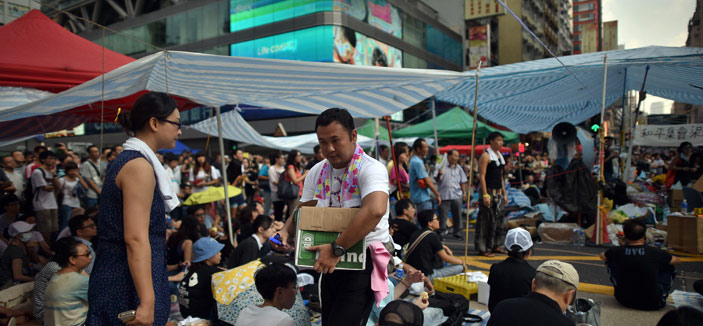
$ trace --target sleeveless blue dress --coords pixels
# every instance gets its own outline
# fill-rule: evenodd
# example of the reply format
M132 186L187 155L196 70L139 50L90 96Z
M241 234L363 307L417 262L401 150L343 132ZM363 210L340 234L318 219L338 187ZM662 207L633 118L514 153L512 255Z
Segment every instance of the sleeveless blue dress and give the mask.
M126 163L135 158L145 158L142 154L136 151L124 150L109 166L102 190L99 207L97 251L89 285L89 308L86 325L110 325L121 326L125 324L118 318L118 314L125 311L135 310L139 304L139 298L128 265L123 223L123 196L115 181L117 174ZM170 300L166 266L165 238L166 234L165 205L157 185L154 190L149 226L149 240L151 247L152 278L155 296L154 317L154 325L158 326L165 325L168 319L170 308Z

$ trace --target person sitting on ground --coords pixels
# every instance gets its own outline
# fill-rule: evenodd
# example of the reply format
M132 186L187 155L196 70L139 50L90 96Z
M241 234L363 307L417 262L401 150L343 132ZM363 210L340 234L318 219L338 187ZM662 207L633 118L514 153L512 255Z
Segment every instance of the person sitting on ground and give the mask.
M680 259L661 249L646 244L646 225L640 219L629 219L623 225L623 230L627 242L625 246L614 247L602 253L599 257L606 262L606 266L615 290L615 297L620 304L627 307L643 310L655 310L666 306L666 299L672 290L672 284L675 273L673 265L680 264Z
M490 286L490 292L488 306L489 311L492 311L499 302L506 299L522 297L530 293L532 281L535 276L535 270L526 260L532 253L533 244L530 233L526 230L522 228L513 228L507 232L505 242L505 247L509 249L508 258L501 262L491 266L488 282Z
M193 256L192 265L186 275L180 283L178 299L181 314L185 317L190 316L210 320L216 320L217 313L215 301L211 286L212 275L223 270L219 266L221 259L221 255L220 251L225 246L212 238L205 237L197 240L193 246Z
M185 216L182 220L178 231L171 235L166 243L167 251L167 266L169 271L173 271L181 269L192 261L193 253L193 244L201 237L199 233L199 223L193 216ZM198 211L202 212L202 209L197 209L196 214Z
M375 325L384 326L422 326L424 323L424 316L421 308L414 304L401 300L395 300L386 305L381 312L379 322Z
M3 212L0 216L0 240L7 242L9 242L9 236L7 232L10 225L11 224L18 220L18 218L22 215L20 207L21 207L19 198L13 194L8 194L0 199L0 209L1 207Z
M61 268L57 262L50 260L40 272L35 275L33 295L33 317L43 325L43 315L45 303L45 296L46 290L51 279ZM57 239L57 241L61 239Z
M434 231L439 230L439 220L432 210L426 210L418 213L418 221L423 228L417 231L411 236L408 249L405 257L407 262L420 270L431 279L459 274L464 270L463 261L453 255L451 250L447 246L442 244L440 237ZM450 264L446 266L442 266L436 265L432 262L440 262L434 256L438 256L442 261ZM419 243L415 244L416 240Z
M524 297L507 299L498 303L491 313L491 317L488 322L487 326L530 325L571 326L575 324L565 316L566 309L574 300L579 281L578 273L571 264L554 260L550 260L543 263L537 268L535 277L532 282L532 292Z
M366 324L368 326L374 326L380 319L380 314L384 307L401 297L403 293L409 289L412 284L420 282L423 282L424 276L420 270L414 270L406 275L396 286L391 282L389 277L388 283L389 287L389 295L384 298L378 305L373 305L369 318ZM416 298L412 303L416 305L424 311L429 305L429 294L425 293Z
M414 205L408 198L404 198L396 202L395 207L396 216L391 222L392 235L394 243L400 245L401 247L407 244L414 233L419 230L419 227L413 222L416 210Z
M254 202L239 210L240 215L238 216L236 220L239 224L239 231L236 237L238 243L242 242L256 232L256 230L253 226L253 222L259 215L263 214L263 207L259 202Z
M43 319L45 325L82 325L86 320L88 308L88 297L89 277L84 273L84 269L92 262L91 252L87 246L74 238L68 237L57 241L55 247L56 253L53 259L62 267L52 278L47 287L44 299L45 306Z
M264 325L295 326L294 320L287 314L281 311L283 309L291 309L295 302L298 289L296 272L285 264L274 262L256 272L255 279L255 285L257 290L264 299L264 303L260 305L253 304L249 306L240 313L237 319L235 326L253 326Z
M97 228L96 224L92 218L86 215L78 215L71 218L67 223L73 237L88 247L93 258L95 257L95 252L93 248L92 240L97 234ZM85 272L90 275L93 267L93 259L85 269Z
M244 240L238 246L232 253L228 260L228 268L234 268L240 266L265 255L270 248L267 244L268 239L276 234L272 219L265 215L260 215L253 221L253 227L257 232Z
M703 325L703 313L701 310L688 306L682 306L676 309L671 310L662 316L656 326L696 326Z
M37 245L31 241L32 237L32 231L35 225L27 223L23 221L16 221L10 225L8 232L11 238L7 248L0 260L0 290L10 287L16 284L34 281L34 277L35 271L32 265L32 261L38 262L38 258L31 259L34 252L33 248Z

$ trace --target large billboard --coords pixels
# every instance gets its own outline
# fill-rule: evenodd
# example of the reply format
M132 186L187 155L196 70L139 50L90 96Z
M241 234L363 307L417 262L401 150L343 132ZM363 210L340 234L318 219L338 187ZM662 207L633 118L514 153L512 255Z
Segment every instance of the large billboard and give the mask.
M465 0L465 19L470 20L482 18L492 16L500 15L504 14L504 8L499 4L497 0Z
M234 44L231 45L231 55L235 56L280 59L325 62L332 62L333 44L333 26L318 26L310 28L294 31Z
M597 34L598 30L597 27L597 23L589 23L581 25L583 26L581 33L581 53L588 53L597 52Z
M615 21L603 22L603 42L602 51L618 50L618 22L616 19Z
M469 64L471 70L477 68L478 62L483 56L485 60L481 67L490 66L491 59L490 44L490 25L482 25L478 26L469 27Z
M334 47L333 54L334 62L365 66L402 67L402 52L397 49L343 26L334 26Z
M385 0L230 0L230 32L234 32L314 13L336 11L344 13L402 39L402 24L398 9Z

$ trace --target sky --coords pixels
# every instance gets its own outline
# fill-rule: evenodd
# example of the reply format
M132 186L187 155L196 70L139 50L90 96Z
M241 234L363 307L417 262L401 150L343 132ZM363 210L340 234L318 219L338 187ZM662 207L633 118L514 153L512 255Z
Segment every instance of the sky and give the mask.
M684 46L688 35L688 23L695 11L696 0L602 0L602 22L618 20L618 44L624 44L626 49L655 45L662 46ZM667 114L673 101L652 96L648 96L643 104L645 112L649 112L649 106L653 103L664 100Z

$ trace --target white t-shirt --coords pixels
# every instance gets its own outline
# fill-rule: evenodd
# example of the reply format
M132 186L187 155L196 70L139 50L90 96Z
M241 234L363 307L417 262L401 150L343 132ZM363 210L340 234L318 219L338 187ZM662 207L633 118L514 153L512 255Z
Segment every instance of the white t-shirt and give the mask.
M53 191L46 191L40 188L44 186L51 185L46 179L52 180L54 176L51 172L47 171L42 172L41 168L36 168L32 174L31 183L33 187L32 189L37 189L37 194L32 198L33 202L33 207L35 211L40 210L57 209L58 207L55 196Z
M272 192L273 193L277 193L278 187L277 189L277 184L279 180L280 174L284 171L284 167L283 166L279 167L272 165L269 169L269 185Z
M103 182L102 176L104 175L104 170L99 169L102 165L99 160L97 163L90 160L86 160L81 166L80 169L80 173L84 178L87 183L89 178L99 190L102 188ZM84 197L96 199L100 196L94 190L89 186Z
M218 170L213 166L211 166L209 175L202 169L199 170L197 175L194 176L192 167L190 170L189 179L191 183L192 187L194 193L205 191L209 186L199 187L195 185L195 180L203 180L207 182L221 178Z
M234 326L253 326L266 325L289 326L295 326L295 323L291 316L271 306L260 307L256 305L251 305L241 311Z
M361 199L344 201L343 206L349 208L356 207L360 207L364 197L373 192L379 191L388 194L389 186L389 179L386 167L379 162L364 153L363 160L358 179L359 187L361 194ZM392 240L389 234L389 207L387 202L387 207L384 215L372 231L365 237L367 244L374 242L387 242ZM317 183L317 179L326 160L323 160L314 166L310 171L306 177L300 202L313 201ZM332 169L331 175L332 179L330 186L330 207L343 207L340 203L337 195L341 190L341 182L346 168L344 169ZM317 206L320 207L325 204L318 200Z
M80 207L80 199L73 195L73 190L78 182L78 178L73 181L68 180L65 176L60 179L60 190L63 194L63 199L61 204L67 206L71 207L76 208Z
M172 169L166 164L164 164L164 168L169 178L171 187L175 193L179 193L180 191L181 175L181 171L180 166L177 166L176 169Z

